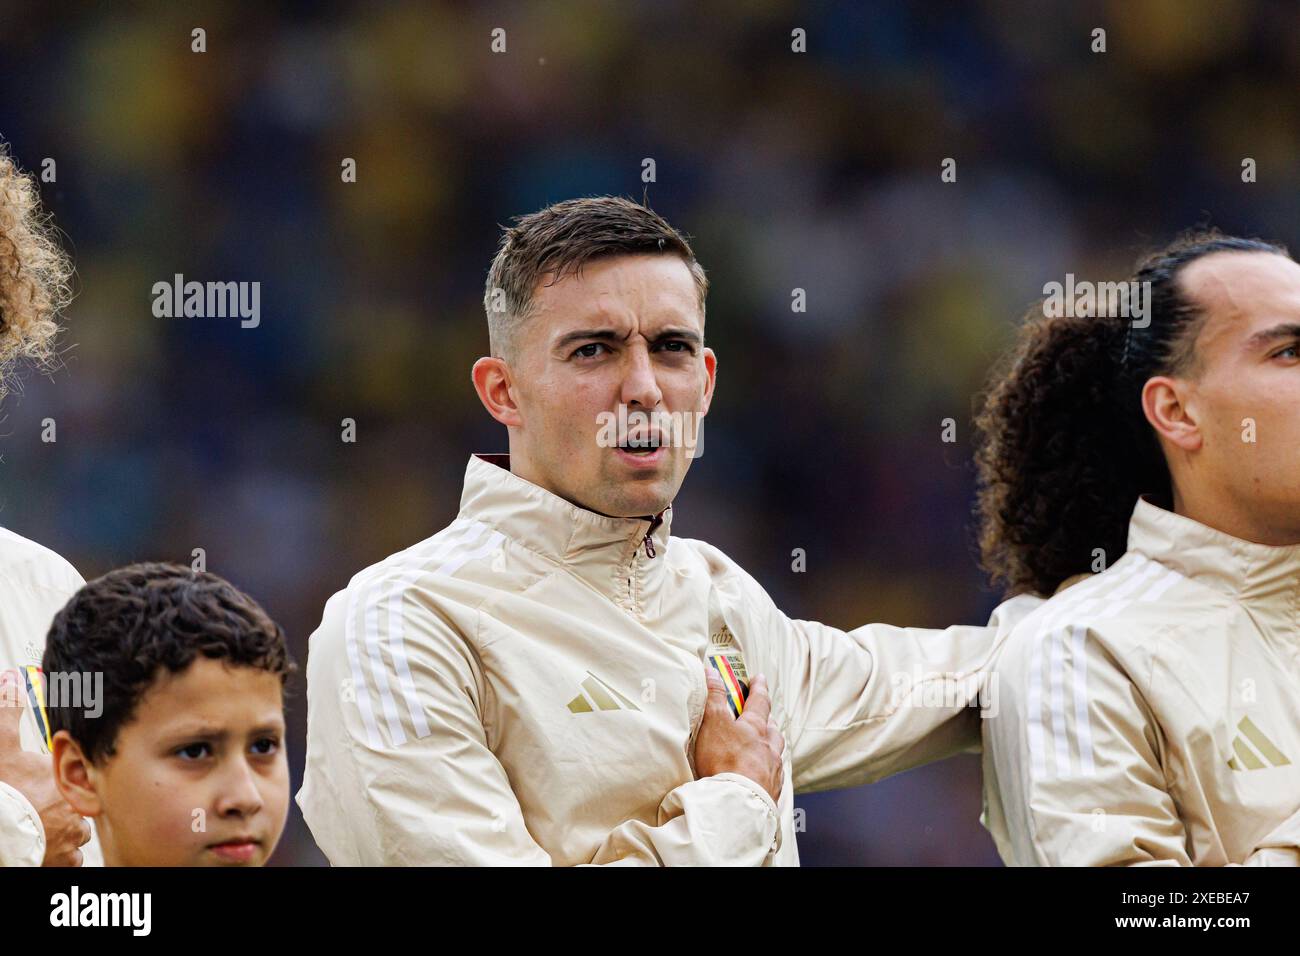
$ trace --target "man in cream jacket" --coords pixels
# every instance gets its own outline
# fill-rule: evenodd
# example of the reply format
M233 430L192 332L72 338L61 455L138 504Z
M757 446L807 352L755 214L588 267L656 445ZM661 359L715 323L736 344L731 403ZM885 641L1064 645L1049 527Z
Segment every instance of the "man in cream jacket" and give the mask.
M473 864L798 864L792 794L861 784L979 744L978 691L996 639L1039 601L1028 596L1001 606L990 624L935 631L870 625L848 632L786 617L755 580L714 546L670 536L673 501L693 451L677 425L708 411L717 359L703 344L705 279L685 238L650 210L622 199L600 198L560 202L509 227L489 275L485 300L493 353L475 364L472 382L489 413L508 428L510 455L470 457L458 516L448 529L358 574L329 603L308 647L308 759L298 802L320 847L334 865ZM615 413L643 412L645 427L609 440L606 427ZM750 704L734 719L735 688L752 677ZM705 661L718 655L723 681L709 687Z
M1074 581L1021 623L996 671L1001 688L999 714L985 723L986 824L1007 863L1026 865L1300 865L1300 546L1273 547L1241 540L1144 500L1137 504L1130 527L1128 553L1104 573Z
M1042 320L1028 331L1030 344L989 405L994 454L984 458L988 477L1034 475L1037 481L1003 497L1012 526L986 526L986 542L1004 542L1001 564L1044 591L1060 578L1053 597L1016 626L995 667L1000 711L984 723L985 821L1006 863L1021 865L1300 865L1300 268L1280 246L1216 234L1192 234L1148 258L1135 279L1150 283L1152 308L1144 323L1125 328L1104 317ZM1099 574L1083 573L1091 550L1104 541L1126 542L1127 552ZM1121 401L1110 406L1103 383L1113 383ZM1069 428L1053 409L1091 427ZM1038 450L1018 438L1045 436Z

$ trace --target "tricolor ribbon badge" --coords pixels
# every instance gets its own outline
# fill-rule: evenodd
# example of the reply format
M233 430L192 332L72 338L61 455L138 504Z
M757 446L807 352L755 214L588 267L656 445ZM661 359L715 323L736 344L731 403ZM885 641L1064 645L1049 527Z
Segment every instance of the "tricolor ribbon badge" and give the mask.
M49 721L46 709L45 692L42 669L34 665L24 665L22 672L25 682L28 699L47 753L52 750L52 744Z
M712 652L708 656L709 662L721 677L729 706L734 716L739 717L743 710L748 691L748 686L737 674L727 654Z

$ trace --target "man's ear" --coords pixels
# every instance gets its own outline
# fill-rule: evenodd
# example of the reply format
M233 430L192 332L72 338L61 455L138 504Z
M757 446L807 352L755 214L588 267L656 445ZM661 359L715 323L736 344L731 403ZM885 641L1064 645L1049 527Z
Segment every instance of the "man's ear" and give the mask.
M492 417L500 423L509 427L516 427L522 424L522 417L513 393L511 372L505 360L492 356L486 356L477 360L472 369L472 381L481 402Z
M710 407L713 394L716 383L716 375L717 361L716 356L712 349L707 347L702 350L702 355L707 379L702 403L701 414L706 415Z
M59 730L51 740L53 769L56 786L69 805L83 817L98 817L102 812L102 803L95 788L94 769L86 758L80 746L66 730Z
M1161 439L1170 443L1183 452L1193 452L1201 449L1204 438L1192 400L1192 385L1188 381L1164 376L1156 376L1146 381L1141 394L1144 415Z

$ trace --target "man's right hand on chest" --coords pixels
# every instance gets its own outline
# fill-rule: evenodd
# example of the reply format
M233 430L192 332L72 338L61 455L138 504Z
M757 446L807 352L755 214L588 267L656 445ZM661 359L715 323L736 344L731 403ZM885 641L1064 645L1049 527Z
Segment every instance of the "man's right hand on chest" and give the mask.
M706 664L708 695L700 728L695 741L694 758L697 776L701 778L728 772L740 774L758 783L777 803L780 798L784 775L782 756L785 746L784 738L770 718L771 701L765 677L761 675L754 678L742 713L738 718L733 716L726 700L724 685L714 670Z

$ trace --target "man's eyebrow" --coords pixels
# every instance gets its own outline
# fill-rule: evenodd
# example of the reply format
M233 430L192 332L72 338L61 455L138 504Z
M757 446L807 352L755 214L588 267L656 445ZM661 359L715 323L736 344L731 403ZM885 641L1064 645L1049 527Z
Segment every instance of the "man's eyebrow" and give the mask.
M675 327L662 330L652 340L656 342L668 339L684 339L692 342L697 345L702 342L702 336L696 331L692 329Z
M616 341L620 340L624 337L608 327L599 329L591 329L577 330L567 333L559 338L555 344L555 348L561 348L573 342L581 340Z
M562 348L574 342L582 340L603 341L623 341L626 337L611 329L602 328L600 329L587 329L568 332L556 340L555 348ZM672 338L687 340L699 345L703 340L699 333L689 328L681 327L673 327L662 330L655 334L653 341L656 342Z
M1300 323L1282 323L1255 333L1247 339L1245 346L1248 351L1252 351L1259 347L1281 339L1292 338L1300 338Z

